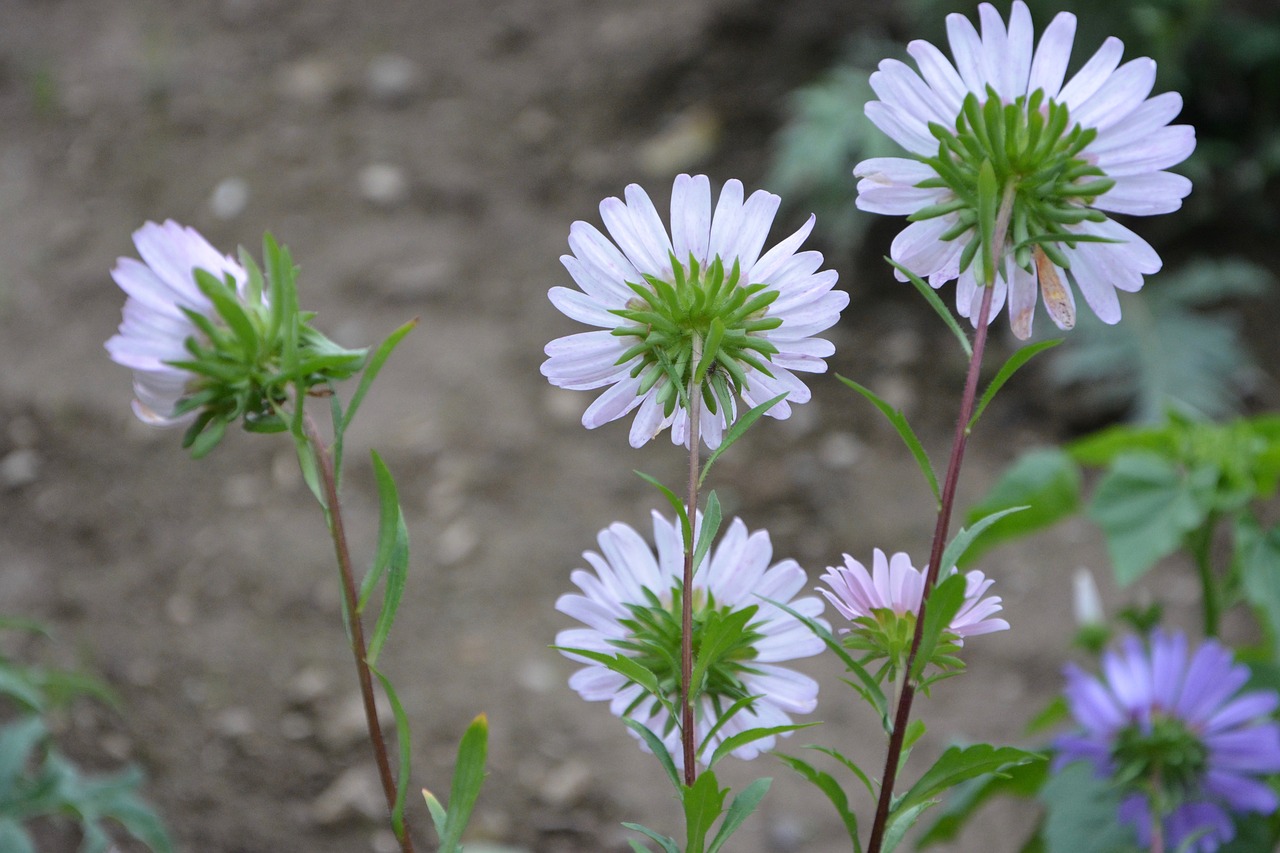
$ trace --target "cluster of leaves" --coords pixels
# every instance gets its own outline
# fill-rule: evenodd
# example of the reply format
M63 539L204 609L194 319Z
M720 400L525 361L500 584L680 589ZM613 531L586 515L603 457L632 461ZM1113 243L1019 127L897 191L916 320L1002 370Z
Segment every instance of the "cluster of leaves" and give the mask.
M114 705L115 699L103 684L83 674L26 664L0 655L0 693L15 712L13 719L0 727L0 849L12 853L35 853L36 847L26 826L36 819L67 819L76 823L81 834L80 853L104 853L113 842L107 824L113 822L156 853L169 853L173 848L159 815L138 795L144 776L136 767L108 775L88 775L58 749L44 716L81 696L91 696ZM41 626L26 620L3 619L0 627L44 636Z

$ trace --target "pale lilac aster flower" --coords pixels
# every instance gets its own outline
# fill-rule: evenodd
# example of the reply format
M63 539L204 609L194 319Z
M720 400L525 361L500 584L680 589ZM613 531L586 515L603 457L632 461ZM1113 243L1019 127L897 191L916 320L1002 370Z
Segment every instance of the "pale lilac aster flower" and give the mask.
M1172 91L1149 98L1157 70L1153 59L1139 58L1120 65L1123 43L1109 37L1087 63L1064 85L1077 19L1065 11L1056 16L1033 47L1033 26L1025 3L1013 2L1007 27L992 4L980 5L981 34L962 14L948 15L947 26L953 61L928 42L916 40L907 47L919 70L893 59L884 60L869 80L880 99L867 104L866 116L914 157L869 159L857 165L859 208L881 214L915 216L892 244L891 257L936 287L957 278L957 312L976 323L981 297L982 252L974 252L974 179L982 157L992 160L999 183L1017 182L1018 194L997 277L990 316L995 317L1008 293L1010 321L1016 337L1029 338L1038 289L1045 295L1045 308L1060 329L1074 326L1076 289L1099 319L1114 325L1122 316L1116 290L1137 291L1162 262L1149 243L1104 214L1154 215L1177 210L1192 188L1189 179L1164 170L1184 160L1195 149L1194 129L1169 123L1181 110L1182 98ZM990 132L974 133L974 121L994 94L1016 120L1019 136L1012 159L1005 147L979 141ZM965 119L965 100L974 96L978 108Z
M898 552L888 558L882 550L875 548L871 571L850 555L844 554L845 567L831 567L821 578L831 589L817 588L841 615L852 622L865 618L875 620L879 611L888 611L897 616L915 616L920 608L925 582L925 573L913 567L908 553ZM983 597L994 583L981 572L974 570L965 574L966 585L964 602L950 624L949 630L961 645L964 638L1010 629L1008 622L993 615L1002 609L1000 596ZM842 629L842 633L848 633L851 629Z
M772 547L767 531L749 532L742 520L736 518L694 574L695 649L702 621L714 611L725 614L757 606L739 645L708 669L708 690L695 705L695 722L700 761L706 763L720 742L747 729L791 725L793 715L814 711L819 684L814 679L779 664L821 653L824 644L805 624L770 602L781 603L808 617L818 617L824 607L819 597L794 598L808 582L806 572L791 558L771 565ZM555 638L557 647L626 655L642 660L660 679L674 708L680 705L679 670L670 664L679 660L680 609L684 554L679 526L655 512L653 518L656 553L634 529L624 523L614 523L598 534L600 553L587 552L583 555L594 571L576 569L570 577L581 593L561 595L555 608L586 625L562 631ZM638 721L661 739L677 764L683 764L677 720L639 686L601 664L590 662L571 676L569 685L588 701L608 701L613 714ZM777 738L770 736L739 747L732 754L746 760L773 748ZM739 711L707 741L708 733L734 701L745 696L759 697ZM664 649L662 654L646 654L645 649ZM572 660L585 659L565 651Z
M1077 760L1089 761L1098 777L1118 781L1124 794L1118 819L1134 828L1143 847L1151 843L1150 787L1158 778L1164 800L1163 831L1167 850L1212 853L1235 836L1231 813L1273 813L1280 805L1275 792L1262 777L1280 772L1280 726L1271 718L1280 701L1275 691L1239 692L1249 678L1248 667L1233 662L1232 652L1214 639L1207 640L1191 653L1186 635L1156 630L1147 644L1132 635L1102 657L1102 678L1090 675L1073 665L1067 665L1065 695L1072 714L1082 730L1057 739L1056 767Z
M197 286L193 270L202 269L219 279L230 275L243 295L248 274L239 263L215 250L198 232L168 219L162 226L149 221L132 235L142 261L121 256L110 274L127 296L118 333L104 344L113 361L133 370L135 399L132 404L136 417L149 424L159 426L185 425L198 417L195 411L173 418L174 408L189 391L194 374L167 363L191 358L184 345L188 338L202 335L181 308L216 318L213 305Z
M817 251L797 251L815 223L812 217L796 232L761 254L781 199L761 190L745 198L741 182L727 181L713 210L708 177L679 175L673 185L670 234L646 192L634 183L626 188L625 199L607 198L599 207L611 239L582 220L571 225L569 243L572 253L560 258L581 290L554 286L548 296L564 315L600 329L571 335L548 343L541 371L555 386L576 390L606 389L586 410L581 423L591 429L636 411L628 439L637 448L670 426L673 443L689 446L688 384L698 364L696 347L716 345L716 353L700 379L699 435L709 448L716 448L736 417L740 399L750 409L783 393L787 396L766 413L781 420L790 416L791 406L809 401L811 392L795 373L823 373L833 344L813 336L834 325L849 296L835 289L836 271L819 271L823 258Z

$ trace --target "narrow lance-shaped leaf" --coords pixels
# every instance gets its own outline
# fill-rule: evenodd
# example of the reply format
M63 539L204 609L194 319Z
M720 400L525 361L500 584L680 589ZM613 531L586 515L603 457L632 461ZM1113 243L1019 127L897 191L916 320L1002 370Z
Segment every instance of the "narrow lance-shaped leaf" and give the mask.
M783 393L752 408L738 418L725 433L720 444L711 454L703 466L699 479L699 486L704 482L714 462L733 444L762 416L772 407L783 400L787 395Z
M908 448L928 483L936 501L940 502L940 493L937 478L927 454L918 438L901 411L895 409L868 388L848 378L837 375L839 380L869 400L889 421L893 425Z
M680 522L682 534L682 541L686 549L692 547L693 538L689 513L683 500L676 495L671 489L652 476L640 471L634 471L641 479L658 489L674 509Z
M921 642L913 662L910 676L913 682L919 682L925 669L929 663L944 631L948 630L951 622L963 604L966 585L966 578L958 573L944 578L930 591L926 591L927 596Z
M736 750L748 744L758 740L800 730L818 725L818 723L805 723L803 724L793 724L768 727L752 728L735 734L720 743L713 754L708 766L713 766Z
M757 807L771 786L771 778L765 777L756 780L733 799L719 830L708 848L706 853L719 853L731 835L735 832Z
M377 451L370 451L380 507L379 524L374 559L362 582L358 603L358 611L363 612L370 596L388 566L399 543L397 535L398 521L403 517L399 507L398 492L392 474Z
M633 831L639 832L659 844L664 853L681 853L674 839L661 835L642 825L630 822L624 822L621 826ZM632 839L630 843L634 851L647 853L647 848Z
M818 769L798 758L780 753L774 753L777 757L820 790L828 799L836 809L844 825L853 846L854 853L863 853L858 836L858 823L856 814L849 806L847 796L837 780L827 772Z
M438 828L442 821L445 827L441 835L440 853L457 853L461 837L468 823L484 781L487 752L488 727L487 716L482 713L475 718L460 741L450 793L450 800L443 821L435 820ZM423 792L434 817L443 809L434 796L424 788Z
M946 571L958 564L975 540L987 529L1001 519L1012 514L1026 510L1026 506L1014 506L992 513L978 520L968 527L962 527L946 548L943 554L939 571Z
M707 835L724 810L724 802L728 789L721 788L713 771L707 770L697 777L692 786L683 789L682 800L686 822L686 844L685 853L704 853Z
M1082 475L1079 467L1069 454L1058 448L1045 448L1028 452L1014 462L980 502L969 510L967 521L971 524L998 511L1024 505L1026 510L999 520L976 537L961 562L967 562L1000 543L1027 535L1050 526L1078 511L1081 505Z
M1041 342L1018 348L1002 366L985 390L975 408L974 412L967 425L966 430L971 431L988 405L1005 383L1022 367L1036 355L1048 349L1058 346L1065 340L1060 338Z
M407 715L399 698L391 682L385 675L375 668L371 662L369 667L379 680L391 705L395 721L399 760L394 806L391 813L392 826L397 836L402 836L405 830L404 823L404 808L410 777L411 755L410 728Z
M967 334L963 330L956 318L946 306L933 288L912 271L890 257L885 257L886 261L901 273L904 274L926 301L941 318L959 342L962 349L967 357L972 358L972 345Z
M622 722L638 734L658 760L660 765L677 791L682 790L683 784L672 757L661 739L645 726L633 719L624 717ZM679 718L672 714L673 719Z
M713 490L708 497L693 556L693 566L695 573L702 564L713 542L722 521L722 511L718 497Z
M375 379L395 348L418 325L418 318L414 318L396 329L387 337L368 360L356 389L347 407L343 425L344 429L349 426Z

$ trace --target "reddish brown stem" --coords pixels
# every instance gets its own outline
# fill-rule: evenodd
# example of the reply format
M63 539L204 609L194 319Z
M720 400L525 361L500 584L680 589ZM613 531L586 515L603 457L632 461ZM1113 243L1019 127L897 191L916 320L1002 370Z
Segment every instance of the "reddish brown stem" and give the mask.
M342 581L343 591L350 624L351 648L355 661L368 729L389 812L394 813L396 802L396 785L391 769L385 741L378 716L371 671L367 661L367 649L360 617L357 608L358 602L349 549L346 538L334 472L333 462L329 449L310 416L304 415L305 431L314 451L326 498L326 511ZM403 853L414 853L409 824L406 816L397 835Z
M959 475L968 438L969 422L972 417L981 362L987 336L988 319L994 287L986 286L983 294L970 364L967 375L950 458L944 481L924 588L925 592L917 616L912 643L902 674L903 684L895 714L875 816L866 853L880 853L889 815L889 811L915 691L910 675L923 637L923 629L929 592L936 584L949 529Z
M699 473L700 429L700 400L691 376L689 391L689 458L687 511L691 532L684 559L682 592L681 651L681 703L682 713L681 728L685 786L691 787L696 779L696 733L690 684L693 670L692 639L692 586L694 566L693 561L697 535L697 516ZM700 359L701 348L696 339L691 363L696 365Z

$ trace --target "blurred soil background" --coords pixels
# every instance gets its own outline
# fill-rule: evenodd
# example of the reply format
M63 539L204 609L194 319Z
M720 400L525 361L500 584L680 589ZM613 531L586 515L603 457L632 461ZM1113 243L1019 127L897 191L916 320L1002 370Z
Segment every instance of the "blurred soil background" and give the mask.
M826 71L853 33L902 36L896 3L822 0L651 0L647 2L342 0L0 0L0 548L0 613L41 619L56 637L18 652L101 675L122 697L119 712L86 702L59 718L60 738L84 765L105 771L136 762L181 851L220 853L391 851L344 638L330 544L286 438L233 434L204 462L187 459L177 433L144 428L129 412L129 375L102 351L124 303L108 272L143 221L171 218L195 227L225 252L275 233L301 264L302 303L341 344L371 345L413 315L423 321L394 356L350 437L345 498L356 554L369 554L378 508L366 451L377 447L397 477L415 550L408 591L383 659L414 721L412 817L422 850L433 849L418 788L446 789L457 739L479 711L492 722L490 775L475 815L471 851L627 851L622 819L676 833L678 814L662 773L603 705L583 703L565 684L574 666L546 647L569 621L553 609L599 529L620 519L651 535L649 513L661 500L631 469L679 483L684 455L663 439L632 452L623 422L587 433L577 421L593 395L551 389L538 373L546 340L577 330L546 301L547 288L570 281L558 261L574 218L598 223L597 202L640 181L664 210L674 174L692 170L761 187L790 92ZM810 382L815 399L786 422L766 421L721 461L712 480L730 514L771 532L777 559L793 555L816 577L846 552L866 561L873 547L911 551L922 563L934 522L929 491L891 428L829 373ZM919 755L971 738L1023 743L1022 724L1056 692L1071 636L1070 576L1080 564L1107 571L1098 534L1083 520L993 553L984 562L1013 629L967 646L970 675L941 684L919 708L930 727ZM964 363L934 315L878 261L901 222L875 224L864 252L838 252L836 234L817 234L852 301L837 329L832 369L874 388L909 414L938 464L945 460ZM975 500L1019 451L1079 430L1070 401L1028 371L993 405L970 447L960 506ZM732 846L739 853L816 853L849 849L832 807L775 759L725 768L736 787L763 773L776 777L773 791ZM801 665L824 680L818 727L784 744L835 744L878 770L883 746L877 722L824 659ZM1035 815L997 804L950 851L1014 851ZM1275 358L1255 384L1254 406L1275 402ZM809 210L785 206L770 242L799 227ZM1160 598L1192 605L1197 587L1189 573ZM75 836L52 826L44 836L51 851L75 850ZM1268 306L1252 320L1262 333L1276 316ZM995 350L1012 350L1002 318Z

